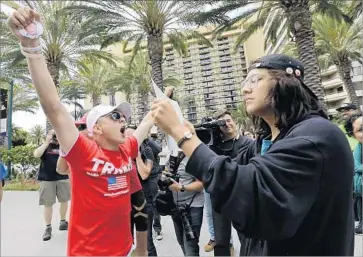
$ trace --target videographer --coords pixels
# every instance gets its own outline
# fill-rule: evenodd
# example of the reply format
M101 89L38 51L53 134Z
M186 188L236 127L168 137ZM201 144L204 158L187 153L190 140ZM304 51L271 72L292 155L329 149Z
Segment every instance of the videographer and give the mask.
M169 188L173 193L174 201L178 209L173 213L172 217L174 224L175 231L178 242L185 256L199 256L199 240L201 228L203 220L203 212L204 202L203 183L185 171L185 170L188 159L185 155L180 163L176 174L179 179L179 182L173 179L170 180L174 183L169 186ZM188 220L183 222L183 218Z
M46 227L43 237L43 241L47 241L51 239L52 235L52 228L51 224L53 211L53 206L55 203L57 197L60 204L60 219L59 230L68 230L68 223L66 220L66 215L68 207L68 202L71 196L69 179L68 175L61 175L56 172L59 155L59 144L56 136L54 130L51 130L48 134L44 143L34 151L34 157L41 159L41 162L38 175L38 179L40 182L39 201L39 205L44 205L44 216Z
M233 241L231 232L232 224L231 220L214 211L212 207L213 205L213 198L207 193L205 194L206 212L207 210L206 217L212 217L213 223L209 222L208 226L213 225L209 229L211 236L210 240L205 247L206 250L210 250L214 245L214 256L233 256L234 252ZM217 127L217 129L221 139L209 147L217 154L231 157L232 159L236 157L239 151L242 151L253 143L253 139L239 135L236 124L233 119L230 112L226 110L221 110L214 115L214 120L224 121L225 125ZM239 235L240 239L243 235ZM212 213L208 213L212 210Z

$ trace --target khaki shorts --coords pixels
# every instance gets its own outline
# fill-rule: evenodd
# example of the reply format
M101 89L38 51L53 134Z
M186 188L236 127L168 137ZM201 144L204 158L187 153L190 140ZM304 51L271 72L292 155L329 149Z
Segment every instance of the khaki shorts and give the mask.
M71 193L70 188L70 184L69 179L64 179L66 180L52 181L41 181L40 183L39 196L39 205L51 206L56 203L56 197L58 200L58 202L68 202L70 199Z

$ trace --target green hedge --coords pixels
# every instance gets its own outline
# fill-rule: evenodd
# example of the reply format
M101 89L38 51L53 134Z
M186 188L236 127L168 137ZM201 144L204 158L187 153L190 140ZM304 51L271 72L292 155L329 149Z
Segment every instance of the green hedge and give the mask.
M23 183L19 181L7 181L3 189L5 190L3 191L38 191L39 189L39 183L32 181L27 182Z

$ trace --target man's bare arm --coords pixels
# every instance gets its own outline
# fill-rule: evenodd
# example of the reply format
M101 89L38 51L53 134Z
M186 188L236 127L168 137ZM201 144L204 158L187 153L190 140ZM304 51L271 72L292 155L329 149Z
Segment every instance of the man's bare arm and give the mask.
M152 117L151 112L149 112L144 118L141 123L137 128L133 134L136 138L138 142L139 147L141 144L146 138L150 130L154 125L154 121ZM166 87L165 90L164 94L168 97L171 97L173 94L174 88L172 87Z
M75 142L78 136L78 131L75 126L70 114L67 111L65 107L61 102L58 95L56 88L46 65L44 58L38 59L33 59L27 58L29 70L42 107L45 114L51 123L56 134L62 150L67 154Z
M8 25L19 41L22 46L26 56L27 56L28 67L43 110L53 127L56 133L59 142L63 151L68 152L75 142L78 136L78 132L69 113L67 111L65 107L60 101L55 85L49 72L44 57L40 56L41 52L36 52L27 50L29 47L34 49L40 45L39 39L30 39L23 36L19 33L19 28L23 28L28 26L28 22L36 20L41 23L40 15L35 11L30 9L29 7L22 7L12 13L8 20Z
M64 158L60 157L59 158L57 162L56 172L61 175L68 175L69 173L69 167L67 162Z
M147 137L150 130L154 125L154 122L150 111L144 118L133 134L136 138L138 142L139 147L146 138Z
M45 142L43 144L36 149L35 149L33 154L35 158L41 158L44 153L49 145L49 143Z

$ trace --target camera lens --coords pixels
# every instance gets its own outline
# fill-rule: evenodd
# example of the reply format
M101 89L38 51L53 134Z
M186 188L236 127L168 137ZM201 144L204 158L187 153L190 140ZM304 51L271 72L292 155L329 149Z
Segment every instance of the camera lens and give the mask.
M184 231L186 238L187 241L195 240L197 238L195 233L193 229L191 224L190 223L190 217L187 211L184 210L180 212L182 224L183 224Z

